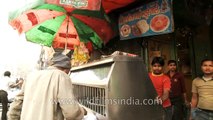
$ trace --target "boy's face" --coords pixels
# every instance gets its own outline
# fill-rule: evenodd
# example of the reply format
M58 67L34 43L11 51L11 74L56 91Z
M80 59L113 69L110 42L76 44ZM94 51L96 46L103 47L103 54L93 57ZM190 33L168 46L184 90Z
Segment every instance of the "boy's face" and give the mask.
M163 71L163 66L162 66L158 63L156 63L152 65L152 70L154 74L158 75L162 73Z
M211 61L207 61L203 62L203 63L201 67L201 71L202 70L204 74L209 75L213 74L213 62Z
M168 64L168 67L169 71L176 71L177 66L176 65L175 63L172 63Z

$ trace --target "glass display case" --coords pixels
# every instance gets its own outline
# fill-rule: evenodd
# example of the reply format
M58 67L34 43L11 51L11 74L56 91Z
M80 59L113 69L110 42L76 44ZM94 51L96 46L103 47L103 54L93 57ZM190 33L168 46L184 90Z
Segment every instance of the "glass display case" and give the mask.
M157 94L151 81L148 76L147 71L142 58L138 57L133 57L118 55L112 57L106 58L90 63L80 66L72 68L70 76L74 87L74 93L80 104L93 111L99 119L104 120L136 120L140 119L149 120L161 120L163 116L163 109L161 105L157 104L155 99Z

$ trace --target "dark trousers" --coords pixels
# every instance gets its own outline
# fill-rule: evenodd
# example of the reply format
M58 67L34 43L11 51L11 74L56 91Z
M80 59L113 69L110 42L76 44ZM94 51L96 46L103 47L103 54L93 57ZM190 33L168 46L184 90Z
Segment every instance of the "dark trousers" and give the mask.
M172 116L172 120L183 120L184 119L183 102L182 96L180 97L170 98L173 110Z
M195 120L213 120L213 111L208 110L210 111L201 109L198 108L195 112L196 113Z
M8 106L8 100L7 96L8 96L7 92L3 90L0 90L0 101L2 104L2 113L1 120L7 120L7 116Z
M164 109L165 115L163 120L172 120L172 107L170 106L165 108Z

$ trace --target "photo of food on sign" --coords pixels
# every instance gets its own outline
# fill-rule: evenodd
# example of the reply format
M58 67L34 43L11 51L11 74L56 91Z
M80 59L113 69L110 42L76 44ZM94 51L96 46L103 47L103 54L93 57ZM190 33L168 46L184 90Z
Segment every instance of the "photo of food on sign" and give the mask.
M149 26L146 20L139 20L136 24L139 29L141 32L141 33L145 33L149 30Z
M133 36L134 35L135 36L139 36L145 33L149 30L149 26L146 20L139 20L137 23L131 26Z
M160 14L155 16L151 19L150 24L150 29L154 32L163 32L164 31L169 27L170 21L168 17L169 16L167 16L163 14Z
M120 29L120 33L122 37L128 37L131 32L131 27L128 25L127 24L123 25Z
M143 33L142 32L136 24L135 24L131 26L132 32L133 35L135 36L139 36Z

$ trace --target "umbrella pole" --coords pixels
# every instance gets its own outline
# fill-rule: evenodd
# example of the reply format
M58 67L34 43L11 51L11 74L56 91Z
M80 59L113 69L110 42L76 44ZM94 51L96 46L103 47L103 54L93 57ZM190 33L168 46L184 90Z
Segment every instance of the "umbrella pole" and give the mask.
M68 52L67 51L68 37L69 25L69 17L67 21L66 36L65 47L65 48L63 52L64 55L65 53L65 56Z
M39 63L39 68L37 69L41 70L44 69L44 64L45 64L43 60L44 60L45 51L43 47L43 45L41 45L41 49L38 63Z
M98 50L102 55L106 55L102 50L98 49Z
M69 19L68 17L67 23L67 27L66 31L67 29L66 33L66 37L65 50L67 50L67 46L68 38L69 24Z
M105 54L102 50L98 49L97 49L100 54L101 52L101 55L105 55ZM90 43L91 41L93 45L98 48L98 46L90 39L89 38Z

